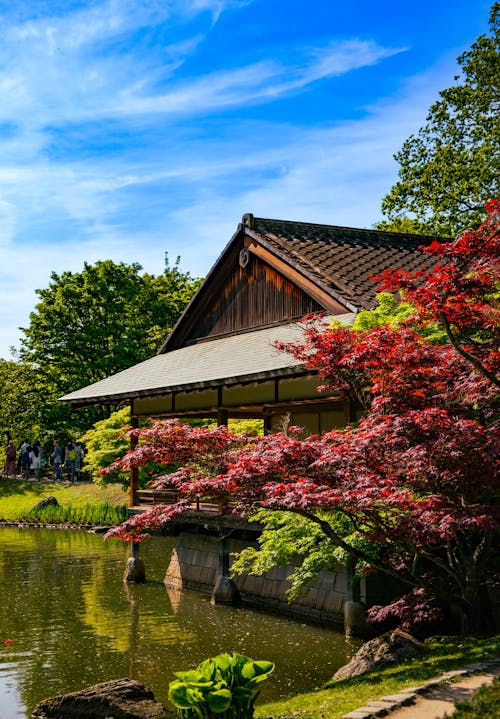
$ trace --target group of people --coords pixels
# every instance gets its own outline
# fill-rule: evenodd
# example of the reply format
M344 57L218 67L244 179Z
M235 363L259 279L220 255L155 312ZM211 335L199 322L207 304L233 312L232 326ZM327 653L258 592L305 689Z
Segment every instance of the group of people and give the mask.
M84 451L79 442L70 442L64 447L59 444L58 440L54 440L53 447L53 451L51 457L54 468L55 476L55 481L62 481L62 477L63 467L66 471L68 481L74 482L79 479L83 463L84 455Z
M59 440L54 440L52 451L45 453L38 442L23 441L18 450L14 444L13 440L9 440L5 450L5 461L3 472L5 476L14 478L18 475L23 479L32 479L39 481L44 474L50 464L54 469L54 477L56 481L63 481L63 471L67 472L67 480L74 482L80 478L84 457L84 451L79 442L70 442L64 446L59 444Z

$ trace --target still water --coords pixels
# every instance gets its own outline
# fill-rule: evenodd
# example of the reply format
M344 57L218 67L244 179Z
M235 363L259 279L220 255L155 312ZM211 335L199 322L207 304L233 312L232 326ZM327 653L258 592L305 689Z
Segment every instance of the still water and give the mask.
M2 528L0 534L0 719L26 719L41 699L121 677L135 678L152 689L157 699L168 706L167 694L173 671L192 668L204 659L219 653L236 651L256 659L268 659L276 662L276 670L264 686L259 703L319 686L352 656L357 646L346 643L342 634L331 629L308 625L279 616L244 608L212 607L208 598L194 592L165 589L163 581L174 539L154 538L142 544L141 553L145 561L148 581L145 585L126 585L121 581L129 549L119 541L103 541L101 536L78 531Z

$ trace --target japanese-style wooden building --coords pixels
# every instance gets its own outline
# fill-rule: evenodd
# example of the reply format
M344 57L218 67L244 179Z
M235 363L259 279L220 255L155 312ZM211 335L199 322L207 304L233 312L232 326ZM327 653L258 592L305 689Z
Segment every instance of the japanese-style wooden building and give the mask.
M310 313L323 312L349 324L360 309L372 309L376 304L376 286L373 276L389 268L418 269L426 262L421 247L433 238L361 229L259 218L247 214L155 357L61 398L76 408L93 404L130 405L133 425L147 417L185 417L216 418L220 425L232 418L260 418L267 432L281 429L284 421L303 427L307 433L323 432L355 418L356 408L342 396L318 393L318 378L286 353L276 350L275 341L292 342L301 338L300 318ZM355 592L349 571L321 572L304 601L286 602L287 568L275 568L262 577L237 577L237 591L248 601L322 621L343 621L347 632L363 631L363 605L380 601L380 588L369 587L367 579ZM250 543L252 530L238 528L237 519L216 512L207 525L207 516L193 516L189 528L178 536L165 578L166 585L179 588L189 587L209 592L220 602L228 581L229 555ZM131 505L137 505L137 476L131 480Z
M130 403L132 417L192 417L215 418L222 424L229 418L261 418L268 432L282 426L284 416L311 434L346 424L353 410L342 397L317 394L318 379L287 354L275 350L274 341L294 341L302 336L299 321L307 313L324 312L348 323L359 309L372 309L376 304L376 286L373 276L388 268L417 269L425 262L420 247L432 238L371 230L258 218L245 214L235 233L160 349L157 355L128 369L60 398L75 407L100 403L115 406Z

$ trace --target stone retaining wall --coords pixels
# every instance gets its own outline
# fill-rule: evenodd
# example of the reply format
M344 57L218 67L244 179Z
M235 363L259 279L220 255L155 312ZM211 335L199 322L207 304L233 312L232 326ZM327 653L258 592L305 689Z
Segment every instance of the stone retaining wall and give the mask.
M335 573L322 571L305 595L289 604L286 597L286 591L290 585L286 578L291 568L274 568L262 576L235 576L234 581L244 602L276 610L290 615L328 623L343 624L344 618L343 613L344 603L347 597L347 576L344 570ZM213 536L185 532L178 535L164 581L168 587L179 589L194 589L201 592L211 594L215 584L219 568L219 540ZM252 543L239 540L229 539L229 549L231 553L240 551Z

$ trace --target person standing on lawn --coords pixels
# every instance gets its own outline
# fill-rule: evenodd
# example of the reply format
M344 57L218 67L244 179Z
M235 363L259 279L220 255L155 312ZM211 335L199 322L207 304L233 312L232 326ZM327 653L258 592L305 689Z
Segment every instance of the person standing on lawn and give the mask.
M40 446L38 442L34 442L31 448L30 455L30 469L33 474L35 480L40 482L41 472L41 450Z
M79 442L74 442L74 446L76 454L75 469L75 477L76 481L80 481L80 476L83 464L84 454L83 448Z
M5 456L4 474L8 477L13 477L15 480L16 474L16 448L12 440L9 440L5 450Z
M64 458L63 448L59 444L58 440L54 440L53 446L52 459L55 472L55 481L62 481L62 477L61 466L63 462Z
M69 442L65 449L65 457L64 462L66 469L67 473L68 481L73 482L75 481L75 467L77 459L77 454L75 446L73 442Z
M26 439L22 444L20 448L20 454L21 472L22 478L26 480L30 478L30 469L31 459L30 461L31 445Z

